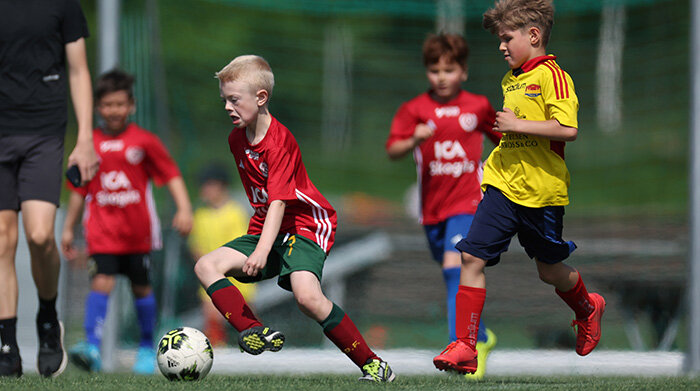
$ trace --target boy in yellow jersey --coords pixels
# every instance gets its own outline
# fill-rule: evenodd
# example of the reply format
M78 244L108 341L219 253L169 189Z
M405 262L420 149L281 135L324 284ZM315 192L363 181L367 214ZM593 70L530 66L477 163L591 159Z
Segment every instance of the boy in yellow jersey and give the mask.
M205 204L194 211L193 227L188 240L190 249L195 260L228 242L231 236L240 236L247 232L249 214L242 205L232 199L229 193L228 186L230 182L228 172L224 166L214 164L201 171L200 179L199 198ZM226 344L226 336L225 319L221 317L203 288L199 290L202 303L202 313L204 317L204 332L214 346ZM239 289L246 301L253 301L255 293L255 283L241 283L230 276L229 280Z
M576 352L583 356L593 350L599 341L601 333L601 318L605 308L605 301L599 294L588 293L578 271L562 262L576 248L575 243L561 239L564 206L568 204L569 173L564 162L564 146L566 141L574 141L577 136L577 118L578 102L571 77L558 66L554 57L545 53L553 21L554 11L551 0L500 0L484 14L483 27L499 37L499 48L511 69L501 81L504 98L503 111L497 113L493 130L503 133L499 146L493 150L485 164L482 185L484 196L477 209L468 236L455 246L462 252L460 284L456 299L456 340L432 360L438 369L469 373L476 371L478 365L475 347L479 322L485 299L485 267L497 264L515 234L530 258L534 259L541 280L555 287L556 292L575 313L574 325L578 327Z

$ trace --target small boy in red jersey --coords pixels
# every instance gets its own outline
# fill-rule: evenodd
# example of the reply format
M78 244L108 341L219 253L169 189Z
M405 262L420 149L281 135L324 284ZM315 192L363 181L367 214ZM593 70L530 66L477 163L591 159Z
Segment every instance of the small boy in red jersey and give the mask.
M469 373L477 370L476 334L486 294L484 267L497 264L515 234L529 257L534 260L541 280L555 287L555 291L575 313L574 325L578 327L576 353L586 355L597 346L601 333L601 320L605 307L605 300L596 293L588 293L578 271L562 262L576 247L574 243L562 239L564 206L568 204L569 173L564 160L565 141L575 141L578 131L577 117L578 103L571 77L557 65L555 56L546 55L546 48L553 22L554 9L551 0L500 0L484 14L483 26L499 37L499 48L510 68L501 83L504 97L503 110L496 114L492 130L503 133L502 139L486 161L482 185L485 195L477 209L469 234L456 245L462 253L461 284L456 298L457 316L457 339L432 361L438 369Z
M420 186L420 221L423 225L434 260L440 264L447 291L447 316L450 342L455 341L455 298L458 289L460 274L460 252L453 246L466 236L482 194L480 187L482 146L485 134L495 145L499 142L501 134L491 130L495 115L495 111L485 96L473 94L462 89L461 84L467 80L468 70L467 63L469 48L465 38L456 34L429 35L423 45L423 60L430 89L401 105L393 120L390 133L386 143L386 149L390 159L399 159L412 150L418 169L418 182ZM481 323L479 327L478 349L481 362L485 364L487 355L496 343L496 336ZM467 377L481 379L486 371L483 364L476 373Z
M188 235L192 225L192 209L183 179L177 166L158 137L127 120L135 108L132 76L120 70L114 70L101 76L96 85L96 108L105 125L93 130L94 145L101 162L96 176L83 187L76 187L68 182L71 193L65 219L61 242L64 255L70 260L75 259L74 227L85 207L83 223L90 261L91 290L86 300L84 324L87 339L69 350L69 359L82 369L94 372L101 371L100 344L109 295L115 284L115 274L124 274L130 279L141 334L138 352L133 371L139 374L154 374L155 355L153 333L157 316L157 307L150 280L150 251L161 247L160 227L152 194L151 179L158 185L166 185L178 208L171 224L181 235Z
M239 333L239 345L245 352L256 355L266 351L280 351L284 342L284 334L264 326L253 313L238 290L225 276L231 276L242 282L260 281L278 276L278 286L292 292L300 310L321 325L325 335L363 371L362 381L391 382L396 378L390 367L371 350L354 324L341 308L326 298L321 289L321 280L324 261L333 244L336 226L336 212L309 179L297 143L289 130L270 114L268 105L274 84L274 76L268 63L261 57L253 55L238 56L216 74L224 107L235 127L229 135L228 142L246 192L255 213L250 219L248 234L237 238L200 258L195 266L195 272L218 310Z

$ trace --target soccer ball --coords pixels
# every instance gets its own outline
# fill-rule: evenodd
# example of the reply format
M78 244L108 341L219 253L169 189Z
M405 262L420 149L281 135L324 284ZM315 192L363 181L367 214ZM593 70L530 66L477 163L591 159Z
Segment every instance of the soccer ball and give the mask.
M194 328L188 327L180 327L167 332L161 339L158 345L157 356L158 367L163 375L170 380L185 380L190 381L203 379L209 372L213 363L213 352L211 344L205 335L200 331Z

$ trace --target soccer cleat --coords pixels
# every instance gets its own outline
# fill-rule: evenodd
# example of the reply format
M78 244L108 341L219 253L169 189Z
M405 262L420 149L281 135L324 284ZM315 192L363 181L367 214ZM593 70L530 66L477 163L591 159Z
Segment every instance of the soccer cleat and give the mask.
M586 319L576 319L572 322L572 326L577 329L576 351L579 355L584 356L590 353L597 345L601 336L601 319L605 309L606 303L602 296L596 293L590 293L589 295L594 305L594 310Z
M497 339L495 335L489 328L486 329L487 339L485 342L477 342L476 347L478 353L477 358L479 364L476 371L472 374L468 373L464 375L466 380L482 380L485 374L486 368L487 358L490 352L495 346L497 342Z
M395 379L396 375L389 366L388 363L380 359L374 358L376 359L368 359L365 364L362 368L363 376L357 380L364 381L370 381L382 383L386 383L391 382Z
M73 346L69 351L69 357L71 362L81 369L90 372L101 372L101 356L98 347L88 342L81 342Z
M478 366L477 355L477 351L472 348L465 342L461 340L458 340L451 343L437 356L433 360L435 367L440 370L452 370L462 374L476 372Z
M22 377L22 369L21 358L17 347L12 348L10 345L2 345L0 348L0 377Z
M241 350L253 355L258 355L265 351L275 352L282 349L285 339L284 335L280 331L275 331L267 327L260 326L256 326L243 331L240 333L238 343Z
M39 340L39 348L37 362L38 372L45 377L57 377L64 371L67 365L67 355L63 347L64 328L62 322L58 321L57 323L37 323L37 329Z
M150 375L155 373L155 364L156 360L155 351L153 348L143 347L139 347L134 365L133 364L132 370L135 374L144 375Z

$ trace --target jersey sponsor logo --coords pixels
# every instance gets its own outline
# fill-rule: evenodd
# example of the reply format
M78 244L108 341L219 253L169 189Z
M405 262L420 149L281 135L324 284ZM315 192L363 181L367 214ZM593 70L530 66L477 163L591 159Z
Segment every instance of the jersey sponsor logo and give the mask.
M245 149L245 153L250 159L257 160L259 159L260 155L258 152L253 151L249 149Z
M266 204L268 199L268 195L264 189L252 186L250 187L252 199L253 204L254 203L261 203Z
M499 145L499 148L529 148L538 146L538 142L536 139L532 139L526 135L508 133L503 135L503 137Z
M101 186L103 190L98 191L94 196L98 206L113 206L124 207L131 204L135 204L141 202L141 196L139 192L131 187L131 183L126 175L123 171L111 171L100 174L100 180Z
M436 159L441 159L450 160L456 157L465 158L467 156L464 150L459 141L445 140L447 141L436 141L434 144L434 150Z
M447 140L441 142L437 140L434 144L435 160L429 163L430 176L435 176L448 175L457 178L466 173L470 173L474 172L477 166L475 162L468 159L466 152L458 141ZM451 160L459 157L462 161L452 162L444 162L441 160Z
M99 146L100 152L104 153L107 152L115 152L123 150L124 146L123 140L108 140L100 143Z
M458 120L460 125L465 132L470 132L476 129L478 123L478 119L476 115L472 113L465 113L460 115Z
M137 147L133 146L132 147L128 147L125 153L126 160L131 164L134 165L140 164L145 155L144 151L141 147Z
M526 88L526 83L515 83L510 85L505 89L506 94L507 92L511 92L525 88Z
M455 117L459 116L460 112L460 107L458 106L447 106L445 107L441 107L435 108L435 114L437 118L450 117Z
M259 170L260 169L262 174L264 177L268 177L268 167L266 163L265 162L261 162L259 166Z
M531 84L526 86L525 90L525 94L527 97L534 98L540 96L541 96L541 88L539 85L535 84Z
M245 168L243 161L242 160L240 161L238 166L242 169L244 170Z

